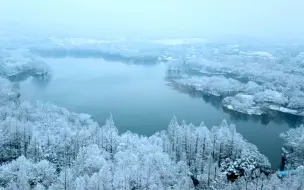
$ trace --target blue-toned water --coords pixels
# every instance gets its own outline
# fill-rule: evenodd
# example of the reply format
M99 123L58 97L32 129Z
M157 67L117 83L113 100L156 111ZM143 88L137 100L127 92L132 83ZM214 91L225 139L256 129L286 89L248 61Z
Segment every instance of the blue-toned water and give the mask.
M166 129L174 113L179 120L185 120L198 126L202 120L209 127L217 125L224 119L225 119L235 124L238 132L242 134L248 141L254 144L259 148L260 152L267 156L271 161L273 168L278 168L280 164L281 147L283 142L279 137L280 133L288 130L289 126L297 125L293 118L286 116L273 120L266 118L253 118L238 114L226 112L222 109L212 97L205 97L205 100L197 93L173 89L166 80L166 64L142 65L135 65L118 62L109 62L102 59L82 58L46 58L45 60L52 70L52 77L47 81L39 79L31 78L21 83L21 98L33 101L39 100L44 101L49 101L59 106L65 107L71 111L78 112L89 113L102 125L111 112L116 125L120 132L130 131L145 135L151 135L158 131Z

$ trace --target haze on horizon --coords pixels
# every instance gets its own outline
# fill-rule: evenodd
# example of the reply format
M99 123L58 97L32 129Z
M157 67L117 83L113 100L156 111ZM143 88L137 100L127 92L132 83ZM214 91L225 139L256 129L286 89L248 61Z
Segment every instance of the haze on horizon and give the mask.
M10 0L0 0L0 18L1 28L9 28L14 29L19 32L28 32L75 35L113 36L120 37L124 36L133 37L202 37L206 35L243 35L263 37L301 38L304 31L304 13L301 11L304 6L304 2L300 0L271 0L267 1L257 0L242 1L242 0L219 1L211 0L156 0L150 1L130 0L126 1L112 0L68 0L64 1L56 0L50 1L30 0L26 1Z

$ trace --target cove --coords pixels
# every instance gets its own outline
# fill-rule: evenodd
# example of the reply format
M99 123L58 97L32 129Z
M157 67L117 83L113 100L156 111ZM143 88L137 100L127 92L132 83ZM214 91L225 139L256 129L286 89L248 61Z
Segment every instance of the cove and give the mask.
M223 119L236 125L237 132L241 133L245 139L256 145L261 153L268 157L272 165L272 168L276 169L280 166L281 158L281 149L283 142L280 138L279 134L288 130L289 127L295 127L299 124L296 119L288 116L284 116L269 120L266 118L256 118L230 112L225 110L216 104L217 100L211 97L205 97L195 92L182 89L177 89L169 85L166 79L167 66L166 63L153 64L133 64L125 62L113 61L108 61L98 58L85 58L66 57L62 58L44 58L44 60L50 67L52 71L51 77L47 80L32 77L20 83L21 91L21 99L33 102L38 101L47 101L66 108L74 112L88 113L98 122L102 125L110 113L113 115L116 126L121 133L129 131L148 136L154 134L155 132L167 129L169 123L173 115L177 117L179 121L184 120L188 123L191 122L195 125L199 125L202 120L209 128L215 125L219 125Z

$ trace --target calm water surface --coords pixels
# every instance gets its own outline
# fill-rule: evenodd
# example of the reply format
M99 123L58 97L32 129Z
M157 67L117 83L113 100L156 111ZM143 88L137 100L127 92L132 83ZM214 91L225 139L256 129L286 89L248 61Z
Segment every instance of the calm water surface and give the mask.
M36 79L31 78L21 83L21 94L23 99L34 101L39 100L52 102L57 105L65 107L71 111L91 114L102 125L111 112L116 125L120 132L130 131L145 135L151 135L157 131L166 129L174 113L179 120L185 120L197 125L203 120L208 127L220 124L223 118L235 124L238 132L242 134L248 141L254 144L258 147L260 152L267 156L271 162L273 168L277 168L280 163L280 151L283 143L279 136L280 133L286 131L292 123L293 118L285 120L292 122L287 124L283 118L276 121L272 121L248 118L223 111L220 107L214 106L209 102L197 97L193 97L186 93L182 93L169 87L165 80L167 68L165 64L158 64L150 66L125 64L118 62L108 62L101 59L68 58L52 59L48 58L46 61L52 69L52 78L47 82L40 81Z

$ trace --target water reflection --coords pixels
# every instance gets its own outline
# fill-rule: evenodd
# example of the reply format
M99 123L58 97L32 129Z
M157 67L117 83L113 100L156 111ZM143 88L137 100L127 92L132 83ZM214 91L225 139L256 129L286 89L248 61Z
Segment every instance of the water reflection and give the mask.
M128 64L143 65L154 65L158 63L159 63L159 56L155 55L140 55L142 56L136 55L119 53L111 52L104 51L96 49L72 48L69 49L61 48L43 49L35 48L36 49L31 49L31 52L39 56L46 58L69 58L67 57L76 58L87 58L104 59L105 61L116 62L120 62ZM164 61L166 60L161 60Z
M22 99L33 101L39 100L52 102L57 105L65 107L71 111L89 113L102 125L110 112L114 115L115 122L120 132L124 132L128 130L147 136L151 135L158 131L166 129L173 114L179 118L198 125L203 120L209 127L218 125L223 118L235 124L238 132L244 136L248 141L256 145L262 153L268 157L275 168L279 165L278 160L281 155L281 148L283 143L279 137L279 134L286 131L288 127L285 122L283 125L277 125L268 117L254 117L243 114L230 112L227 114L221 105L222 98L203 94L191 88L187 89L177 86L171 86L174 90L165 85L168 81L166 77L167 64L156 64L152 67L146 67L142 65L131 65L123 63L116 63L104 61L103 59L89 59L67 58L59 59L54 58L44 60L50 65L52 72L52 77L36 77L21 83L21 89ZM233 122L229 120L242 120ZM296 123L289 122L294 126ZM265 125L257 124L259 122Z
M23 81L27 79L31 76L28 72L22 72L24 73L15 74L17 75L12 75L7 77L10 81L14 82L18 82Z
M46 83L50 81L51 77L51 73L49 73L37 74L35 70L32 70L28 71L20 73L13 75L7 76L7 80L8 79L13 82L21 82L26 80L31 77L33 77L33 79L37 81L38 80L39 80L44 83Z
M173 89L181 93L187 94L192 97L195 98L200 98L204 100L205 102L210 104L214 106L218 109L224 112L229 114L231 120L234 121L242 120L243 121L253 121L259 123L266 126L267 125L272 121L275 123L281 124L285 122L287 123L290 128L294 128L299 126L303 123L304 119L304 117L285 113L273 110L268 110L267 113L260 116L256 115L250 115L242 113L232 110L226 108L222 106L222 101L223 97L219 96L215 96L199 91L192 87L186 86L182 86L178 84L169 78L164 79L167 80L169 86Z
M33 76L31 80L32 83L36 86L42 89L46 88L52 79L52 75L50 74L42 76Z
M218 96L214 96L207 94L206 94L201 91L195 90L196 89L190 86L182 86L173 81L169 80L166 81L168 81L167 85L171 87L173 89L181 93L187 94L194 98L201 98L206 102L211 104L217 108L219 109L221 105L222 98Z

